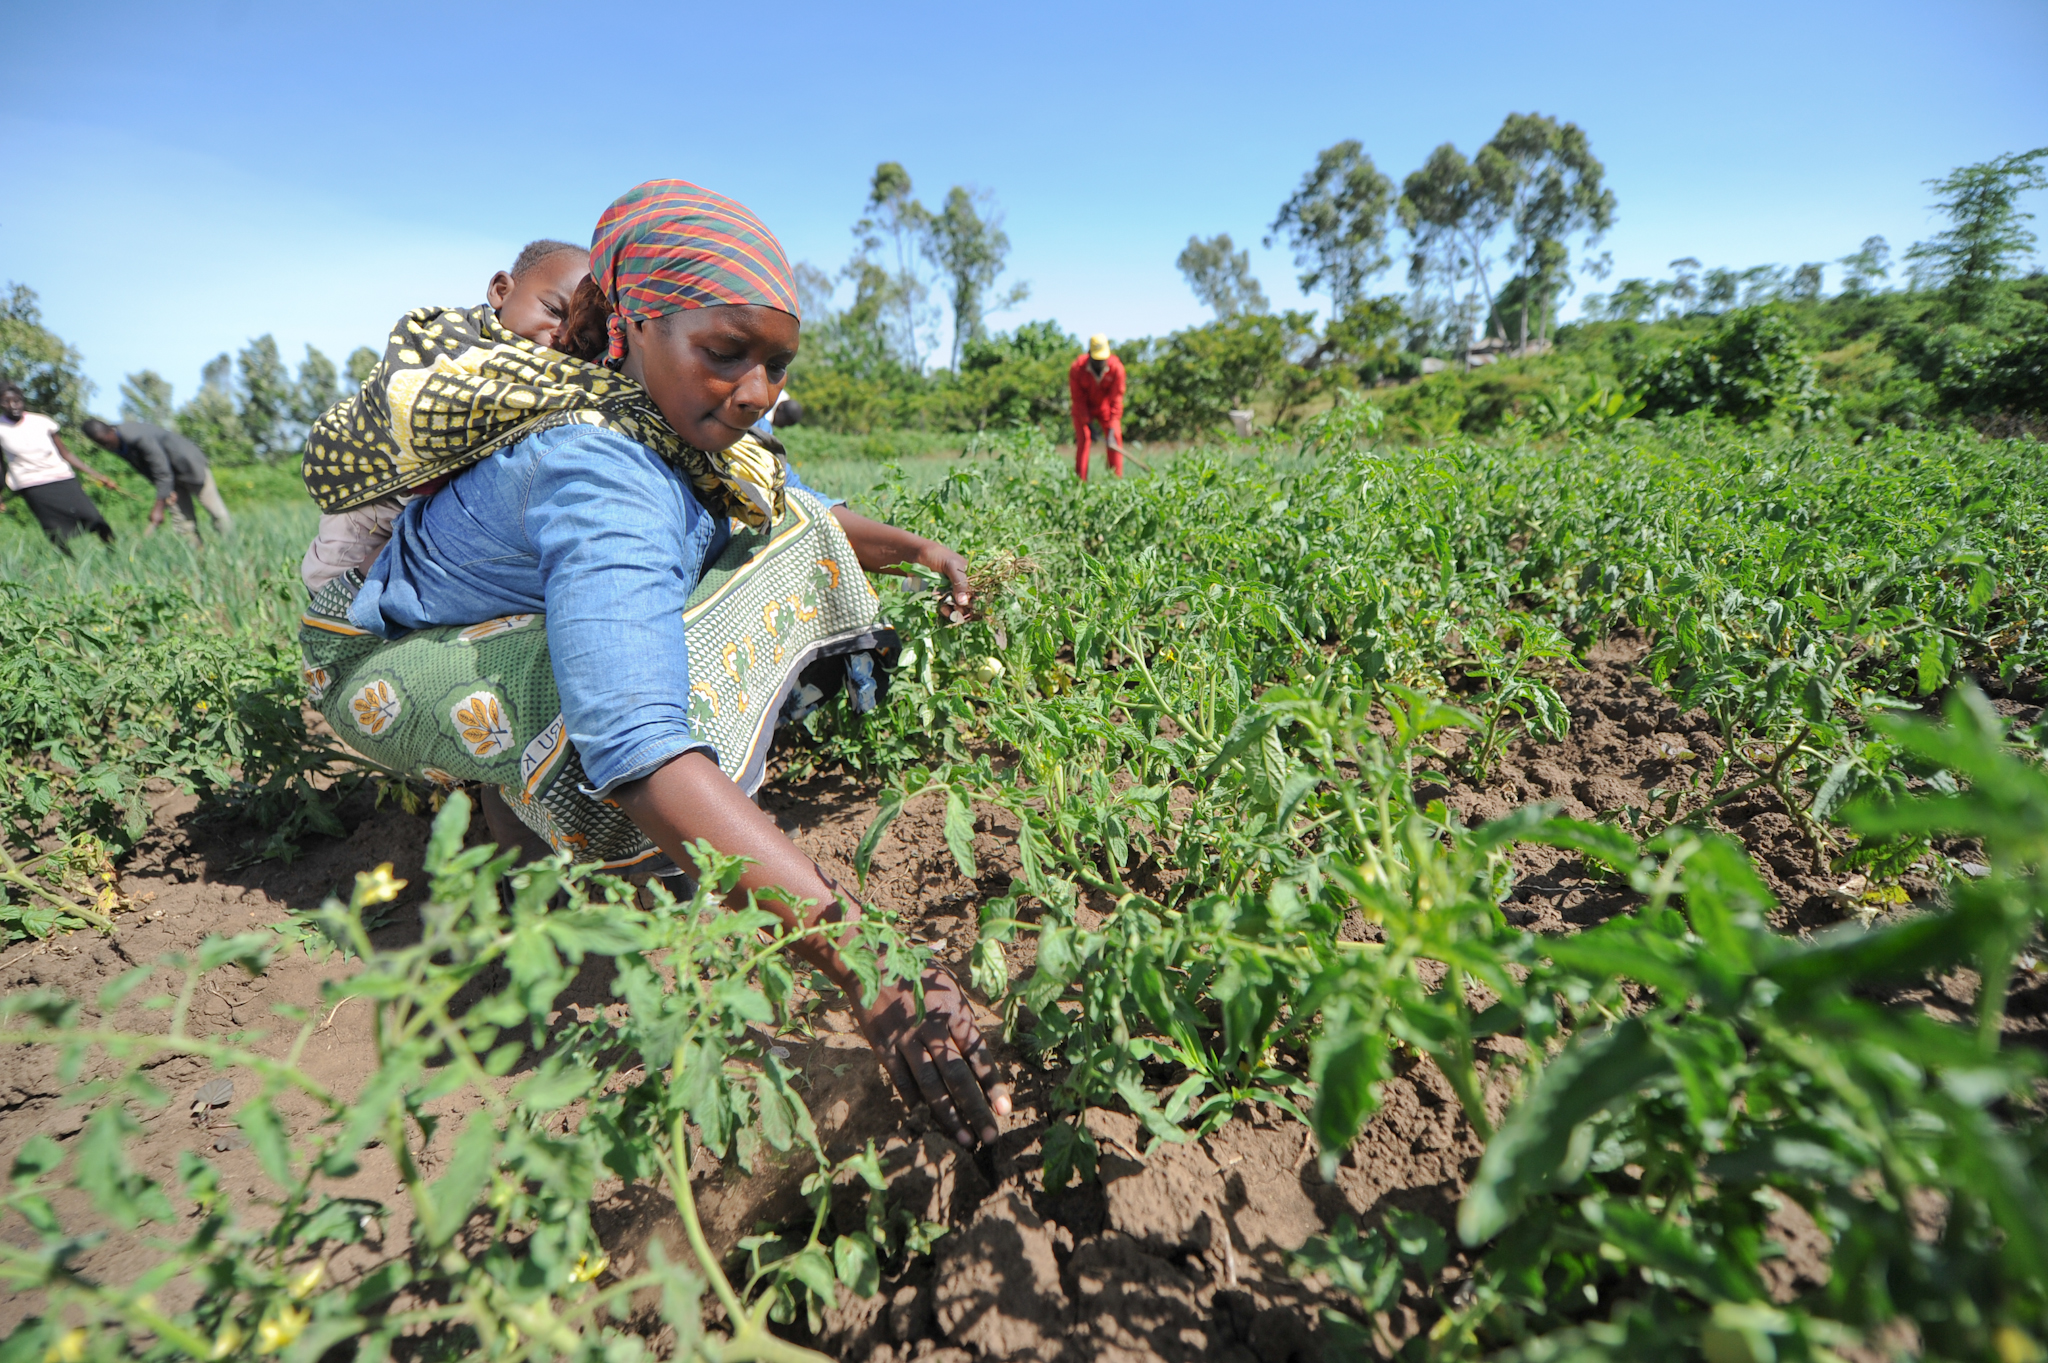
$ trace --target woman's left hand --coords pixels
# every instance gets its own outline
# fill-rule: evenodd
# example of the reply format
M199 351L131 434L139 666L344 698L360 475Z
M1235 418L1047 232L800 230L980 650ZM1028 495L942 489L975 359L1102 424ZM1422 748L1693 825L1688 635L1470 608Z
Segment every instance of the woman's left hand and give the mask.
M934 966L923 974L924 1017L918 1018L916 994L901 982L883 986L871 1007L858 1014L863 1032L909 1106L928 1104L938 1125L963 1146L993 1143L999 1132L996 1119L1012 1111L1009 1086L1001 1081L991 1053L974 1020L967 999L950 974Z

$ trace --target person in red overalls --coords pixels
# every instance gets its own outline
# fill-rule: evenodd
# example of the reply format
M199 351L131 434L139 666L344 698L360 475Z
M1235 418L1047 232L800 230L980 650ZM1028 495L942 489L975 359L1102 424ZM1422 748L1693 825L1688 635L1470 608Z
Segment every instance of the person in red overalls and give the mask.
M1074 360L1068 373L1076 444L1076 469L1079 480L1087 481L1092 433L1103 435L1110 472L1116 477L1123 477L1122 417L1127 378L1121 361L1112 353L1106 336L1098 333L1090 338L1087 352Z

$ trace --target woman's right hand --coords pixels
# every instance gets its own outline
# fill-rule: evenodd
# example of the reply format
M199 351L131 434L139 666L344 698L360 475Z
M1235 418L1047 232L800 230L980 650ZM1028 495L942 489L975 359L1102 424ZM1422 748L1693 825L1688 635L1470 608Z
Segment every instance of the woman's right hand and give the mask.
M624 812L679 865L690 868L690 845L701 839L725 855L748 858L728 902L741 907L755 891L759 903L795 932L825 922L851 927L860 910L722 771L705 751L691 749L647 777L618 787L613 795ZM903 983L884 986L870 1005L855 1014L863 1032L911 1108L928 1103L942 1128L963 1145L995 1139L998 1116L1009 1114L1012 1102L959 986L944 970L932 969L923 974L924 1010L920 1017L915 992ZM860 983L836 950L845 931L806 935L791 951L818 968L852 1001L860 998ZM786 900L786 896L810 903L801 913Z
M1010 1085L1002 1081L989 1048L975 1023L968 1001L952 975L936 966L923 972L924 1017L917 1017L917 996L906 983L885 984L870 1007L858 1013L861 1028L910 1108L928 1105L938 1126L963 1146L992 1143L1000 1133L997 1118L1011 1113Z

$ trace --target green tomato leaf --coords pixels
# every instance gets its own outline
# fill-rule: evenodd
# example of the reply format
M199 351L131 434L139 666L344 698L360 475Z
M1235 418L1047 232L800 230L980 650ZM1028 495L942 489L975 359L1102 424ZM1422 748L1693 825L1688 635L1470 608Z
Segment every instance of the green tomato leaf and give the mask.
M884 833L902 811L906 799L901 788L891 787L883 792L878 803L876 816L856 848L853 863L863 892L873 855Z
M958 788L948 788L943 830L946 843L962 876L972 880L976 874L976 865L973 853L973 840L974 832L972 808L966 796Z
M833 1245L833 1262L837 1278L858 1297L865 1298L874 1296L880 1285L880 1262L874 1243L865 1233L855 1232L841 1236Z

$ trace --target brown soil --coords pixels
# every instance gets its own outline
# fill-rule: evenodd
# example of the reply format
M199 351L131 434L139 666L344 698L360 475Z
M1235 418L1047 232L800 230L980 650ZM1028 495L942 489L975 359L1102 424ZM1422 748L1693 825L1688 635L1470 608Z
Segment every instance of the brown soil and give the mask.
M1446 1081L1425 1059L1387 1084L1383 1107L1326 1183L1305 1127L1275 1110L1246 1111L1209 1138L1149 1148L1129 1115L1092 1109L1086 1119L1101 1148L1100 1180L1048 1193L1039 1171L1046 1096L1056 1078L1007 1053L1018 1105L993 1149L964 1153L904 1111L842 1016L827 1015L828 1030L812 1040L786 1038L811 1081L810 1102L835 1156L877 1140L899 1202L951 1227L932 1255L904 1266L873 1299L843 1299L812 1344L847 1359L1231 1359L1274 1363L1322 1356L1322 1312L1346 1304L1318 1278L1298 1278L1288 1256L1345 1214L1368 1226L1396 1206L1449 1222L1480 1149ZM394 945L415 932L427 819L359 804L348 839L316 840L293 863L248 863L247 833L206 822L189 797L166 795L121 884L144 905L109 939L80 933L0 957L0 992L48 986L84 998L130 966L189 949L207 934L258 931L347 887L356 871L387 860L413 882L379 938ZM1631 670L1641 648L1624 640L1596 650L1585 670L1561 679L1574 727L1564 743L1515 745L1482 790L1459 784L1434 792L1473 823L1533 800L1556 800L1580 818L1652 803L1651 791L1677 788L1718 742ZM940 806L913 802L878 849L866 892L964 977L981 899L1004 891L1015 868L1014 827L984 811L977 823L978 884L958 876L944 842ZM221 1139L255 1079L234 1074L241 1092L208 1129L189 1116L191 1094L214 1074L199 1060L172 1059L152 1073L174 1099L161 1113L135 1109L145 1132L131 1147L145 1173L171 1185L182 1151L213 1160L232 1196L260 1199L266 1184L251 1151ZM1784 905L1780 927L1805 932L1845 916L1844 902L1797 825L1767 798L1722 809L1721 824L1748 844ZM280 1054L289 1040L273 1009L318 1007L320 984L348 967L291 950L256 980L227 967L208 976L195 1012L207 1030L269 1030L259 1048ZM852 852L876 811L871 785L831 774L765 787L761 803L802 848L850 885ZM1507 907L1523 924L1568 931L1626 908L1628 895L1569 856L1536 848L1516 853L1521 884ZM60 1079L52 1054L19 1049L0 1070L0 1162L39 1132L73 1140L92 1106L65 1101L92 1074ZM795 1169L743 1178L700 1167L698 1193L714 1241L728 1247L760 1219L794 1211ZM610 1186L593 1218L620 1272L631 1272L653 1238L687 1259L667 1198L649 1189ZM314 1079L346 1093L366 1075L369 1010L359 1002L327 1014L300 1064ZM100 1280L127 1281L156 1258L138 1237L116 1235L77 1258L75 1268ZM1789 1212L1782 1220L1784 1290L1825 1275L1824 1240ZM404 1250L402 1217L376 1242L344 1252L330 1267L345 1280ZM594 962L558 1006L579 1011L611 1005L606 968ZM396 1178L374 1161L336 1191L399 1205ZM1958 977L1930 987L1925 1002L1936 1009L1967 1009L1974 981ZM1404 1303L1374 1322L1389 1345L1417 1329L1416 1313ZM40 1305L26 1295L0 1300L0 1334ZM110 1021L139 1030L161 1021L130 1001ZM85 1200L71 1195L57 1209L70 1225L91 1223ZM2019 1026L2035 1026L2044 1008L2015 997ZM429 1178L446 1142L424 1157Z

